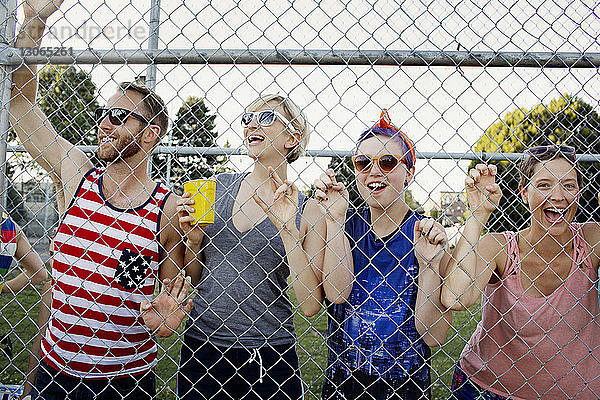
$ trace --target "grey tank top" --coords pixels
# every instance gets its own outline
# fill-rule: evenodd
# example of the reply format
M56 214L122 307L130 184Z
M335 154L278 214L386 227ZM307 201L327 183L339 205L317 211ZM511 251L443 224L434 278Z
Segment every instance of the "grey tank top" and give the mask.
M257 348L266 344L275 345L290 344L295 342L292 306L287 294L289 270L284 247L278 231L268 218L246 232L239 232L233 224L232 213L235 198L245 174L223 174L217 175L215 214L215 223L206 227L203 242L204 265L194 302L194 307L187 325L187 334L199 340L208 341L215 346ZM307 196L300 194L296 223L299 228L301 213Z

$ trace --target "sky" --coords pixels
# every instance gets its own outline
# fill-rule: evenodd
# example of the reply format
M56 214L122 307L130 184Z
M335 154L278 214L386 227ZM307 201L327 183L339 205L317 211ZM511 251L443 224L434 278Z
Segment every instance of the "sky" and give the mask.
M242 146L240 118L245 106L260 94L275 92L288 95L302 108L312 127L309 149L351 150L360 132L376 121L382 108L388 108L392 120L416 142L417 151L468 152L489 125L517 107L529 108L567 93L576 95L598 108L598 72L593 69L478 68L393 66L237 65L158 65L157 91L166 101L172 116L188 96L202 97L215 114L220 145ZM550 1L532 5L525 1L508 2L494 1L286 1L168 1L162 0L159 48L182 49L248 49L365 50L455 50L573 52L599 52L600 6L592 2ZM57 14L47 22L51 29L43 45L72 47L76 49L132 49L147 48L149 1L87 1L83 4L66 0ZM467 160L418 160L415 180L410 187L416 199L423 204L429 198L437 202L441 191L458 191L462 190ZM100 89L101 104L114 92L117 82L129 80L140 74L145 75L145 66L139 65L84 66ZM291 165L290 175L301 187L309 185L328 163L328 158L304 158ZM250 162L246 156L232 157L232 163L239 169L249 168Z

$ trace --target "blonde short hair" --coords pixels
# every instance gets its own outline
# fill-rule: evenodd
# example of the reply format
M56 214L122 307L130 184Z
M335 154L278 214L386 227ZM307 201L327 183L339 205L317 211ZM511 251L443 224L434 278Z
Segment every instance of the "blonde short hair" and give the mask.
M262 95L253 102L245 109L250 112L255 112L271 101L278 103L274 110L277 109L290 121L286 128L292 133L298 133L300 137L298 144L287 153L286 158L287 162L291 163L297 160L304 152L309 140L310 134L308 123L300 108L290 99L276 94Z

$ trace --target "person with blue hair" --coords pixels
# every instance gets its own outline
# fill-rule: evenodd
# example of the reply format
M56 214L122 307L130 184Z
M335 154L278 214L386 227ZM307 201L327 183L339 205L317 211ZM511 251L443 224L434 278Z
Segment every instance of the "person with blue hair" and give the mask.
M411 399L430 398L431 379L429 366L430 346L437 346L444 342L452 318L451 313L440 302L440 291L447 261L446 248L447 238L444 228L432 219L424 219L409 207L405 200L406 187L413 180L415 168L415 146L408 136L392 124L387 111L383 110L379 122L360 134L355 154L352 158L359 193L366 203L365 207L350 210L348 192L344 185L336 180L335 173L331 168L315 182L315 195L326 217L326 247L321 278L329 314L328 363L322 394L323 399Z

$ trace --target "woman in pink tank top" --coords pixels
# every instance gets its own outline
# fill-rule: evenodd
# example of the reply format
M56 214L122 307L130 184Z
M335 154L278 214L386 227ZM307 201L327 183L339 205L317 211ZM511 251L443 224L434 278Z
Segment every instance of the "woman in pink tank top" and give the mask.
M600 399L600 327L597 283L600 248L600 225L593 223L578 224L573 221L577 208L582 181L573 147L561 145L531 147L520 164L520 196L531 212L530 225L521 231L482 234L489 216L497 207L502 196L496 177L496 167L480 164L469 172L466 183L469 212L442 290L442 303L455 310L462 310L475 304L481 294L482 319L462 353L453 380L454 397L458 399L560 399L565 398Z

